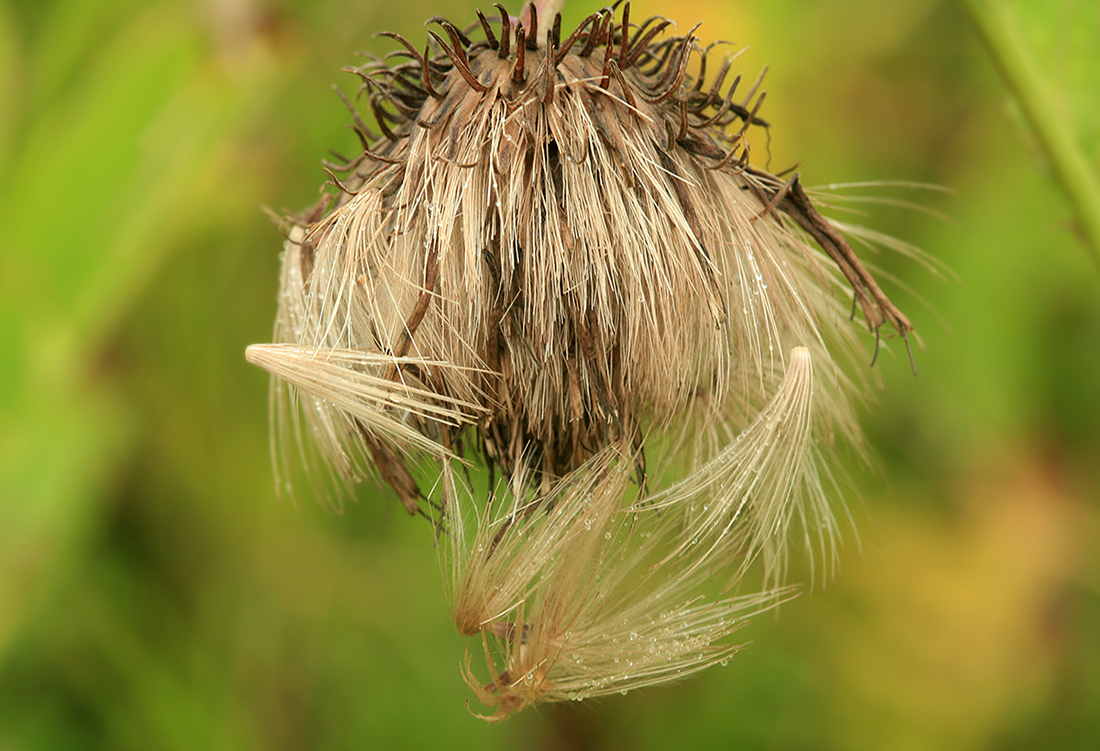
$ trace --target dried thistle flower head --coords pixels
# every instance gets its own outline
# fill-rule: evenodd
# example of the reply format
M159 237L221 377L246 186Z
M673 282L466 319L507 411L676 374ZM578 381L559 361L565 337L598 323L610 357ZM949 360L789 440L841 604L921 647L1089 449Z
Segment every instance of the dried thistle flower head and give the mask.
M711 77L712 47L699 48L694 32L664 38L668 20L631 21L629 3L592 14L567 36L537 1L514 19L503 9L463 30L440 18L424 51L392 34L404 49L351 69L381 133L372 132L349 101L362 152L344 164L326 164L337 190L291 228L285 249L274 344L249 347L248 359L274 373L274 452L281 479L295 446L327 465L319 474L352 483L373 470L391 485L409 512L430 515L441 529L456 627L483 640L492 680L478 679L468 660L466 674L475 694L501 718L534 702L578 698L670 680L722 660L733 650L725 639L744 615L781 602L793 520L811 557L832 565L838 533L820 448L838 439L858 442L848 380L838 364L856 351L846 309L857 305L874 333L886 323L905 337L912 327L875 284L835 227L819 215L796 176L777 177L752 164L746 132L763 121L761 79L746 88L725 58ZM702 601L707 583L720 579L730 592L759 560L762 592ZM417 457L435 462L439 479L426 492L409 466ZM487 469L480 481L467 471L478 456Z

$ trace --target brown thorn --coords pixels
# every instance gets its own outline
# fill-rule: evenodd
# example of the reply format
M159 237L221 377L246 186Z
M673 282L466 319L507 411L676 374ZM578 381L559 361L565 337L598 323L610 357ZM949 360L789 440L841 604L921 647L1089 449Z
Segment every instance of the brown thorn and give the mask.
M768 97L768 92L764 91L757 99L756 104L753 104L751 111L738 112L736 116L745 121L741 128L733 138L745 141L745 135L749 129L749 125L758 123L766 126L769 124L756 116L763 104L763 100ZM743 110L745 109L733 105L733 109Z
M387 110L380 105L385 101L388 101L387 97L381 92L376 92L370 96L369 101L376 116L383 118L389 123L397 125L407 122L407 118L403 117L400 113L394 113Z
M704 128L708 127L716 122L729 111L732 104L732 98L741 80L741 75L738 74L731 85L722 103L715 115L700 123L697 127Z
M591 23L600 19L599 14L592 14L584 19L581 23L572 33L563 44L559 46L554 59L554 63L555 67L561 63L584 29ZM590 41L594 30L589 32L589 39Z
M679 60L665 66L660 79L656 83L652 88L658 90L664 88L675 74L683 60L683 56L688 37L679 37L669 41L674 42L670 47L671 50L675 50L680 56Z
M725 155L725 151L714 144L710 139L706 140L691 139L690 134L676 144L690 153L706 158L720 159Z
M625 68L628 55L629 28L630 2L625 2L621 23L621 31L620 50L618 64L620 68Z
M392 69L377 70L365 75L361 71L356 71L364 81L370 80L377 86L386 86L397 96L408 102L421 103L427 92L423 87L419 85L422 65L418 63L412 63L415 67L415 71L400 71Z
M431 82L431 72L428 64L430 45L426 45L424 56L422 60L422 75L421 79L425 89L433 99L441 100L445 97L435 89Z
M455 47L456 51L464 52L464 49L471 45L471 40L448 20L442 17L437 15L425 22L425 26L433 23L437 23L445 29L450 37Z
M681 57L678 65L676 74L672 81L662 93L652 98L651 98L642 93L642 97L648 102L652 104L658 104L667 100L680 85L684 77L690 57L691 50L695 48L693 43L695 38L692 33L698 27L698 23L685 38L681 50Z
M597 22L591 30L586 40L586 44L578 55L580 57L587 58L599 44L604 32L604 27L608 20L608 16L605 13L601 12L593 15L598 17ZM574 36L583 28L583 24L574 32Z
M341 70L354 74L363 81L370 80L377 73L373 70L369 72L362 67L346 67ZM389 70L384 72L390 72Z
M701 24L696 24L686 36L679 38L679 61L668 67L654 88L658 90L665 88L663 96L667 97L668 93L677 87L685 74L691 51L697 48L694 43L696 39L693 33Z
M626 80L617 62L611 58L609 67L612 74L615 77L623 91L624 97L629 107L636 109L636 101L630 86Z
M385 37L393 39L397 41L406 47L412 57L419 63L423 64L419 51L406 39L402 36L394 32L386 31L375 33L375 37Z
M491 26L481 10L477 8L476 13L485 35L488 43L491 49L496 50L499 48L499 43L493 31Z
M764 119L753 115L751 111L740 105L736 104L731 104L729 108L733 118L724 118L719 124L723 126L731 124L733 120L738 119L760 127L769 128L770 124Z
M401 164L405 162L405 159L397 159L380 155L363 146L363 154L373 160L390 164Z
M612 37L610 33L605 47L605 51L599 87L606 90L610 82L611 68L610 68L613 57L614 47Z
M440 48L451 58L452 62L456 65L460 62L468 67L468 59L460 39L457 35L458 33L454 26L448 23L441 23L441 25L447 33L451 43L449 47L440 37L429 30L429 34L433 36Z
M767 92L763 92L757 99L753 108L745 119L741 129L738 134L737 138L743 138L751 124L759 121L756 116L761 108Z
M561 30L562 22L560 13L557 13L552 26L548 40L548 45L551 49L556 50L560 47L561 39Z
M539 45L538 34L539 26L538 22L537 3L532 2L526 6L530 11L530 17L529 21L530 29L526 37L526 49L533 51L537 50Z
M634 38L636 39L641 35L645 35L650 26L656 22L668 20L659 15L649 16L641 25L635 25L636 32ZM638 44L635 40L631 46L636 50Z
M740 103L742 108L746 108L748 104L757 93L768 70L768 66L766 64L762 69L756 80L743 101Z
M322 160L322 166L335 172L349 172L359 166L368 155L361 152L358 156L350 159L345 157L334 150L328 152L334 157L339 160L339 164L326 159Z
M452 47L465 63L468 65L468 59L465 49L470 46L470 40L459 30L452 24L446 21L441 21L440 24L447 32L452 43Z
M430 29L428 32L440 45L443 51L451 60L455 68L475 91L482 93L488 91L488 87L477 80L467 66L464 53L457 53L444 43L441 37Z
M710 52L719 42L713 42L701 51L701 57L700 68L697 75L697 79L693 88L693 91L697 92L701 91L705 79L707 64L707 59Z
M397 111L406 118L410 119L415 117L420 112L420 108L411 106L399 96L395 92L393 88L373 80L367 80L362 85L357 93L357 96L368 90L376 90L377 94L394 106Z
M662 32L672 22L664 20L652 29L635 44L633 52L628 56L623 69L625 69L635 64L645 51L652 39Z
M371 60L371 64L376 64L383 63L388 64L388 61L395 58L411 58L411 56L408 52L401 50L392 50L384 55L380 58L372 54L364 52L357 52L356 55L368 56ZM380 36L383 32L377 32Z
M385 111L378 99L376 94L371 100L372 111L374 112L376 121L382 131L384 137L392 141L400 140L398 136L390 129L387 123L387 116L391 115Z
M329 169L329 167L322 163L323 168L330 178L330 182L339 190L347 195L353 196L357 193L349 189L337 178L333 171Z
M370 137L374 136L373 132L364 124L357 110L352 103L344 93L338 86L334 85L332 87L351 114L356 127L361 139L365 140Z
M640 69L639 72L644 76L649 77L655 74L665 66L675 47L670 43L663 42L658 46L660 49L660 57L655 56L647 50L645 54L655 62L653 66L650 70Z
M725 57L717 75L710 89L704 102L700 105L700 109L704 109L712 105L713 103L722 99L720 91L726 77L732 65L732 61L728 56ZM740 81L740 75L738 75L737 81Z
M384 156L375 152L364 146L362 151L349 165L353 163L357 167L364 159L368 159L387 164L405 164L406 158L395 158ZM351 167L344 167L337 171L347 171ZM358 173L361 177L363 173Z
M407 89L421 91L417 85L422 65L421 61L409 59L409 62L395 68L370 69L361 68L356 71L361 78L377 81L381 79L385 81L384 85L396 87L401 86ZM439 66L435 65L435 72L441 72Z
M499 3L494 3L494 7L498 9L501 15L501 35L500 46L498 52L498 57L502 59L507 59L510 53L510 48L511 26L510 17L506 9Z
M356 125L352 124L348 126L356 133L357 137L360 142L362 149L366 150L369 146L370 142L368 139L368 134L363 133ZM378 136L373 139L378 141ZM369 135L373 135L373 133Z
M522 26L517 26L516 35L516 58L511 77L513 82L519 83L525 80L525 71L526 29Z
M732 146L718 162L706 168L712 170L719 170L725 167L731 161L735 154L737 146ZM739 160L738 171L743 171L748 163L748 149L746 145Z

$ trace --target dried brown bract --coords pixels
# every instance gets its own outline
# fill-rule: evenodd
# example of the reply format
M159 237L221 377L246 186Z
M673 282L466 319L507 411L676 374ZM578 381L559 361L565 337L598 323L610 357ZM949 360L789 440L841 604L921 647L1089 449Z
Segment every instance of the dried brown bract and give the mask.
M725 658L733 648L722 642L742 616L782 601L790 522L798 520L810 556L832 563L838 531L830 509L831 481L817 454L838 438L859 442L849 403L851 385L836 363L856 353L847 310L856 305L875 334L885 324L904 337L912 327L883 294L836 228L818 214L796 176L776 177L751 163L746 132L763 126L761 78L746 87L693 33L665 38L667 19L630 20L630 4L592 14L567 35L534 4L517 20L503 10L464 29L436 18L424 50L398 36L399 50L352 69L379 133L371 131L349 100L362 151L347 163L327 164L337 191L291 229L285 251L274 344L249 347L248 359L274 373L275 455L281 478L295 449L321 457L329 473L350 483L374 469L412 512L430 515L442 531L456 627L483 638L492 678L487 684L466 671L479 698L502 717L535 701L577 698L669 680ZM763 561L763 592L704 603L698 599L708 580L738 584L755 561ZM419 456L436 462L439 480L424 485L409 462ZM480 458L486 473L463 472Z

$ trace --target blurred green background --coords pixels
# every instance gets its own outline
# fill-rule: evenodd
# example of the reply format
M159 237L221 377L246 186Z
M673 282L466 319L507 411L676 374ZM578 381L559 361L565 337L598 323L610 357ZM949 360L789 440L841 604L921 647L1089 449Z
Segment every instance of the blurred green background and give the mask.
M876 365L883 388L863 417L879 460L858 476L864 498L853 500L863 545L849 542L840 578L740 632L752 645L730 663L682 684L579 705L544 707L491 727L470 716L459 668L466 646L449 624L428 524L406 518L387 489L368 488L342 514L275 499L267 449L267 376L243 361L244 346L270 337L281 235L260 209L299 210L315 201L327 149L352 152L355 141L331 84L355 85L341 70L359 49L392 50L372 33L389 28L424 43L423 20L439 12L465 25L474 8L454 0L164 0L6 0L0 14L0 749L554 749L579 748L1096 749L1100 744L1100 275L1047 161L958 0L693 0L634 3L633 19L659 12L750 49L739 66L750 78L767 62L772 170L798 162L806 184L890 180L934 183L950 193L866 187L861 194L910 200L950 218L883 204L851 204L871 213L856 220L920 246L959 276L957 281L889 252L874 259L922 338L916 378L896 346ZM1100 2L1038 0L1009 7L1053 95L1053 110L1097 170L1100 152ZM597 6L573 0L565 12L570 26Z

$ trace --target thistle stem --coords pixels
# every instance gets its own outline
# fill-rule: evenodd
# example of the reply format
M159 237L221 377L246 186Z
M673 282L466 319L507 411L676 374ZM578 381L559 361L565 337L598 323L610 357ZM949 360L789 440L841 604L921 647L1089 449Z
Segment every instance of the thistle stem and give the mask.
M1092 168L1074 135L1071 124L1066 117L1060 115L1054 96L1032 56L1016 22L1002 0L966 0L965 4L1003 80L1020 104L1027 119L1052 167L1056 180L1066 195L1078 219L1085 244L1095 262L1100 266L1100 178Z

